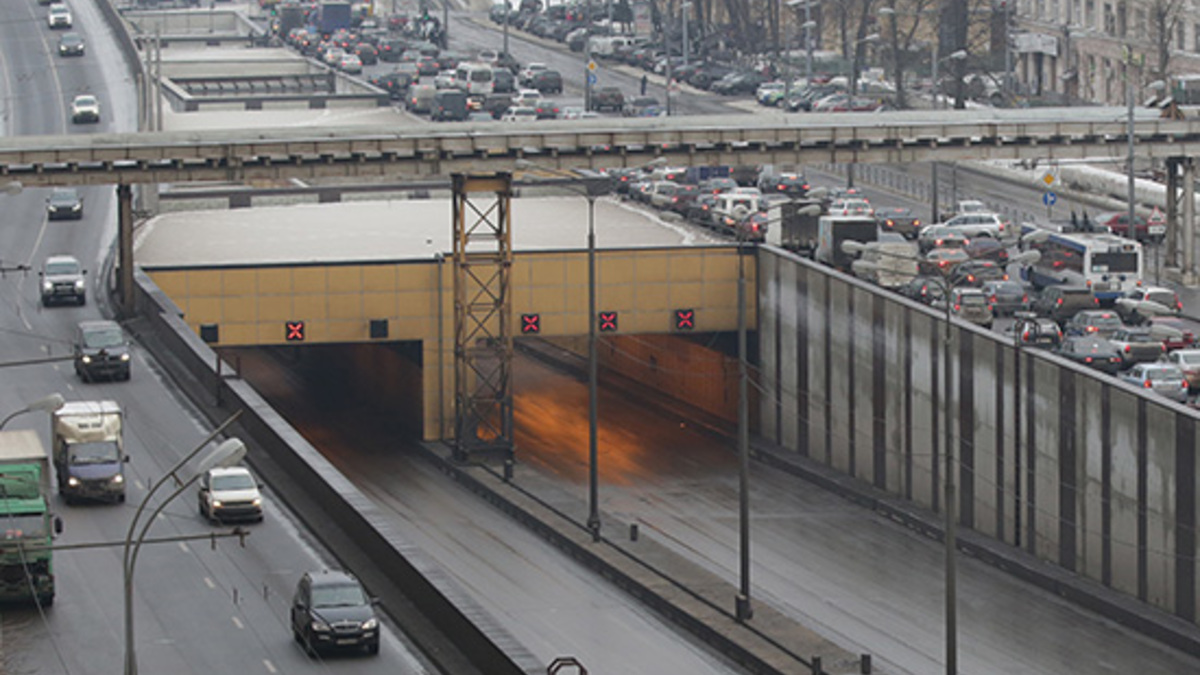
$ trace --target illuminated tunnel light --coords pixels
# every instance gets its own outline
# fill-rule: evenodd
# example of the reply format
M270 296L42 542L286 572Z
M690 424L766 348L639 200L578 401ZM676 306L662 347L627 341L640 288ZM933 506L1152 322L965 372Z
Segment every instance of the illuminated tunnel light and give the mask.
M290 342L295 341L305 341L305 321L285 321L285 339Z
M533 313L535 314L521 314L521 332L524 334L535 334L540 333L540 314Z
M601 332L615 332L618 328L618 312L614 311L610 312L598 312L598 327Z
M678 309L674 310L675 330L693 330L695 327L695 309Z

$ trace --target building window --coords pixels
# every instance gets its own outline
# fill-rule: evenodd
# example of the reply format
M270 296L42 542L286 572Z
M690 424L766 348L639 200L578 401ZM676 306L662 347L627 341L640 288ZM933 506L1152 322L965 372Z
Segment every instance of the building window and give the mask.
M1185 49L1186 42L1185 29L1183 22L1177 20L1176 25L1176 49L1181 51Z
M1049 18L1051 22L1058 23L1060 16L1059 11L1059 0L1050 0L1050 13Z
M1146 13L1144 9L1139 7L1134 11L1135 25L1135 29L1134 39L1144 40L1147 37L1146 28Z
M1040 20L1042 19L1045 12L1045 0L1036 0L1035 19Z
M1200 23L1195 23L1197 24L1193 24L1193 46L1192 51L1195 52L1200 53Z
M1081 1L1079 0L1073 0L1072 9L1072 13L1070 19L1069 24L1079 24L1083 19Z
M1103 29L1105 33L1111 36L1116 34L1116 16L1113 10L1113 6L1109 3L1105 3L1103 21L1104 19L1104 25Z
M1083 16L1082 25L1085 28L1091 28L1096 27L1096 13L1094 0L1086 0L1085 5L1085 12Z

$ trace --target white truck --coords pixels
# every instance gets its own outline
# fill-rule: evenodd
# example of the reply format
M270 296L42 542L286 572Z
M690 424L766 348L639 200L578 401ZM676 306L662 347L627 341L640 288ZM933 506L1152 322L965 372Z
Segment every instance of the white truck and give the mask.
M905 240L901 235L891 233L889 238L881 237L878 241L867 244L861 255L861 260L871 263L861 274L856 267L854 273L882 287L896 290L906 285L919 274L919 253L916 242Z
M865 215L828 215L819 217L817 245L814 257L816 261L846 272L850 272L852 263L859 256L846 252L841 244L846 241L855 241L865 244L878 241L878 224L873 216Z
M102 401L75 401L66 403L51 415L52 454L59 491L68 505L82 499L124 502L126 492L123 468L128 459L123 446L123 413L118 403L106 400Z

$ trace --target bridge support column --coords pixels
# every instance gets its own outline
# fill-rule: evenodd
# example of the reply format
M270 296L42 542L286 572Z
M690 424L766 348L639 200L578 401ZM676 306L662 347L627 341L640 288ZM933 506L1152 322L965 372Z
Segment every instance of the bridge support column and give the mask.
M510 277L512 264L511 217L512 178L509 172L477 176L452 174L454 287L455 429L454 459L467 462L473 453L500 451L510 460L512 454L513 400L511 366L513 354Z
M133 219L132 190L129 184L119 184L116 189L118 213L118 251L120 306L120 312L125 316L132 316L135 312L133 242Z
M1167 158L1166 163L1166 189L1165 218L1166 222L1165 251L1159 250L1159 265L1169 268L1176 268L1179 264L1178 256L1180 247L1181 232L1179 215L1180 163L1179 158Z
M1193 158L1188 157L1183 164L1183 220L1182 224L1183 236L1183 280L1185 284L1192 284L1196 282L1195 248L1195 195L1196 163Z

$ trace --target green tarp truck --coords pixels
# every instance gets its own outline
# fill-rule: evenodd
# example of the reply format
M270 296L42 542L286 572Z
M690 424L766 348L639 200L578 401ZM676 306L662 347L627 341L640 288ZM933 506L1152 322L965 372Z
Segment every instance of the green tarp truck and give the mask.
M51 514L49 507L50 483L49 457L38 435L30 430L0 431L0 518L3 522L3 538L0 542L0 601L14 601L35 600L43 606L51 605L56 594L51 544L52 537L62 531L62 521Z

